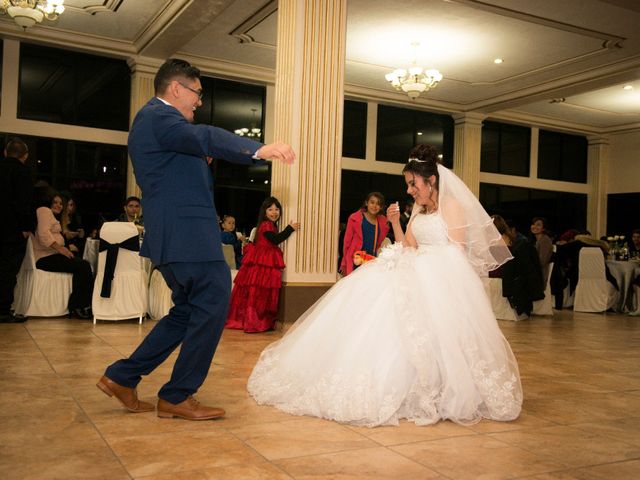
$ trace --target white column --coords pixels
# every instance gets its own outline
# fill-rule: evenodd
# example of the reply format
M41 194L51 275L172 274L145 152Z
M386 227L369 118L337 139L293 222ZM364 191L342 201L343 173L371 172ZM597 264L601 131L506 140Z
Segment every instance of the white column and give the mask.
M282 226L295 218L301 222L301 230L293 235L284 247L286 265L285 281L288 285L297 286L330 284L335 282L337 274L337 253L340 192L346 21L346 0L281 0L278 5L278 22L274 138L291 144L298 156L295 166L285 166L278 162L273 165L272 192L283 204Z
M587 184L589 187L589 192L587 195L587 228L596 239L606 234L607 196L607 187L609 163L609 138L606 136L592 136L587 138L588 144Z
M130 114L130 126L138 111L154 96L154 78L158 68L157 63L151 64L144 63L139 60L129 60L128 64L132 72L131 77ZM127 167L127 196L141 196L141 191L135 180L130 157L129 156Z
M486 115L471 112L467 113L453 115L455 124L454 137L454 149L453 170L465 183L476 196L479 196L480 176L480 161L482 129L482 122L486 117Z

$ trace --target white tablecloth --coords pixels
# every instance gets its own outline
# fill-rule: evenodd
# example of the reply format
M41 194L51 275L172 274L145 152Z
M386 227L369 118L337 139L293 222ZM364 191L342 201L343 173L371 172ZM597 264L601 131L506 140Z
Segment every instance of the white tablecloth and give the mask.
M632 283L635 278L640 275L640 263L636 261L623 261L607 260L606 264L611 274L617 281L620 295L618 304L615 307L615 311L622 312L634 311L638 308Z

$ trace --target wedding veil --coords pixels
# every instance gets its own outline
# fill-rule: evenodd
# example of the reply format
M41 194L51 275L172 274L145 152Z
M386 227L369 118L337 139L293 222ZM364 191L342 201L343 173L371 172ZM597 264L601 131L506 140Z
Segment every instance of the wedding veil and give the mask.
M494 225L492 220L474 195L459 177L442 165L438 163L439 187L438 208L447 226L450 241L457 244L464 250L471 265L479 275L486 276L488 272L497 268L513 258L501 235ZM412 216L418 213L421 209L417 204L413 209Z

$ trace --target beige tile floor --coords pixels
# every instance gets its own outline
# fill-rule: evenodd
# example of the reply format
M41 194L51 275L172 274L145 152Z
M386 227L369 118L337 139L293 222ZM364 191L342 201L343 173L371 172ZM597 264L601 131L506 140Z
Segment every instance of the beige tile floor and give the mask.
M26 324L0 325L0 479L138 479L153 480L250 479L490 479L583 480L640 478L640 318L617 315L576 314L564 310L551 317L540 317L520 323L499 323L519 360L525 394L524 412L517 421L506 423L484 421L467 428L446 421L426 428L403 422L399 427L356 428L314 418L290 416L272 408L256 406L245 391L246 380L261 350L281 335L277 333L247 335L233 330L224 333L208 379L198 396L202 402L225 407L227 418L205 422L159 419L152 413L128 414L94 386L107 364L130 353L155 323L148 320L143 326L128 322L92 324L86 321L63 319L30 319ZM140 397L153 401L157 390L168 377L175 355L139 385Z

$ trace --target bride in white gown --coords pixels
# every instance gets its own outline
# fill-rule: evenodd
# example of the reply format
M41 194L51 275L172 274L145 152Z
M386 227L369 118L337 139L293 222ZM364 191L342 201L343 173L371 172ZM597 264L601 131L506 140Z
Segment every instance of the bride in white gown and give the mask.
M463 424L475 423L483 418L504 421L516 419L521 411L522 391L516 359L500 330L479 276L512 258L491 219L461 180L437 162L437 152L431 146L421 145L414 149L403 173L416 205L405 236L400 227L398 205L389 206L388 217L394 229L396 243L340 281L302 315L285 336L265 349L249 378L248 390L258 403L271 405L294 415L309 415L362 426L397 425L401 417L425 426L446 419Z

